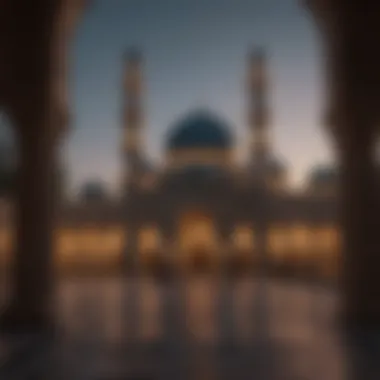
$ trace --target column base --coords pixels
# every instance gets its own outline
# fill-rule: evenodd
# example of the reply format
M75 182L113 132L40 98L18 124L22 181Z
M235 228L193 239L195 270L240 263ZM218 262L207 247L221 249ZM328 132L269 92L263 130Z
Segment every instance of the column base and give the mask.
M53 316L45 312L26 312L20 308L16 307L7 307L0 317L0 332L3 334L15 334L19 335L34 334L53 335L56 331L56 327Z
M341 324L347 332L357 332L376 331L380 332L380 311L379 300L377 296L371 297L363 291L362 297L359 301L355 300L353 301L344 297L342 306L340 312L340 316Z
M354 318L350 317L343 320L344 328L343 334L344 344L349 360L349 370L353 378L373 380L378 379L380 375L380 365L378 360L380 353L380 332L379 321L371 317L355 316Z

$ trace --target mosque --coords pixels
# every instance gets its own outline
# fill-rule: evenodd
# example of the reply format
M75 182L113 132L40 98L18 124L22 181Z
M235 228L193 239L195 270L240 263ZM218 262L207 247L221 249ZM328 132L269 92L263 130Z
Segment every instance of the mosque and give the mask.
M264 259L272 270L310 270L328 275L335 275L338 267L339 235L336 225L336 173L330 168L317 168L310 177L308 187L301 193L294 194L288 190L286 165L277 158L271 147L270 106L268 100L268 64L264 48L254 48L248 56L244 91L247 99L247 138L249 142L249 156L246 163L238 164L235 158L235 140L233 127L208 109L194 109L175 122L166 138L164 165L159 169L149 162L144 151L143 136L149 132L144 125L144 101L143 59L138 49L129 49L123 60L123 104L121 138L123 197L117 201L102 197L97 185L91 186L79 202L62 202L56 234L56 257L59 268L111 268L115 270L126 268L142 271L162 266L184 270L230 268L253 269ZM3 228L0 243L2 252L10 251L11 234Z

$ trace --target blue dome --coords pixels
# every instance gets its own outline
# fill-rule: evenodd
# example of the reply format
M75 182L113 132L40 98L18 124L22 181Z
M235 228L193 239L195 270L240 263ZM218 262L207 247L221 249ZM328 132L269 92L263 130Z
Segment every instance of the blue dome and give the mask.
M217 117L206 111L199 111L190 114L178 122L174 127L169 134L167 142L167 149L171 150L176 149L201 148L211 148L226 149L231 147L233 140L227 125Z

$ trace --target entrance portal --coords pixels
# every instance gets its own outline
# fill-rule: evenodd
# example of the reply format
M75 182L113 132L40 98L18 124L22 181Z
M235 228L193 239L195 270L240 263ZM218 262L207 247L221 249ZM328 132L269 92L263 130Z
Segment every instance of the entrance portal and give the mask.
M200 212L187 212L180 217L178 234L179 244L179 250L180 264L181 268L187 271L207 271L215 268L218 260L217 256L218 248L216 235L213 220L207 214Z

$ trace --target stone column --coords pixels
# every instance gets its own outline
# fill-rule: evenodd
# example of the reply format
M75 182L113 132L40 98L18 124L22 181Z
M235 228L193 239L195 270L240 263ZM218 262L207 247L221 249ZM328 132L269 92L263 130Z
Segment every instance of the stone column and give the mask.
M378 224L379 206L378 187L374 156L374 146L378 133L380 86L380 51L378 42L374 36L378 36L380 32L380 5L376 2L354 2L341 4L336 1L315 1L308 1L322 35L327 59L327 70L328 86L333 129L331 133L336 143L341 170L340 195L340 216L342 229L343 261L342 286L343 290L343 301L342 320L348 326L371 331L380 329L380 294L378 290L380 286L380 242L378 236L379 229Z
M12 273L13 289L10 302L2 318L3 328L19 332L23 329L29 331L45 329L52 320L51 294L53 289L52 276L52 234L54 226L54 172L56 160L56 146L61 109L59 100L60 94L60 73L57 69L63 56L62 46L65 46L66 36L63 29L70 24L72 15L67 12L73 5L77 6L80 2L40 0L38 4L25 2L20 0L11 0L8 6L9 16L12 21L7 29L7 38L11 41L4 57L6 76L11 79L5 95L5 106L14 127L19 148L19 162L17 186L16 236Z

